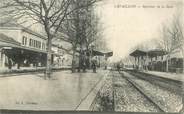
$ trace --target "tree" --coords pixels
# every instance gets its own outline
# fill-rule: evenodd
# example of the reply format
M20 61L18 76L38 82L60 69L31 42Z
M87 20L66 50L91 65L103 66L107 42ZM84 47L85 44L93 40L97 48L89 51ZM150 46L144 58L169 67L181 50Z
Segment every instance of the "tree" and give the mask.
M76 10L71 13L70 15L66 16L66 18L63 24L63 26L61 26L59 30L61 34L62 37L59 37L64 39L72 44L72 52L73 50L72 57L73 57L72 62L72 72L74 72L74 67L76 66L74 66L76 61L75 59L77 48L77 47L84 42L82 42L83 36L83 32L82 23L83 19L81 17L85 15L81 13L83 12L81 11L83 11L87 8L83 8L83 9ZM81 0L77 0L70 6L74 8L75 8L82 4L86 3L85 1Z
M73 12L89 5L91 5L97 1L95 0L88 0L90 1L86 4L79 5L76 7L72 7L73 4L78 3L77 0L7 0L1 8L1 9L5 9L7 10L3 13L12 17L17 20L24 18L24 19L27 18L31 19L34 23L32 24L38 23L43 25L47 38L47 61L45 77L50 77L51 71L51 53L52 39L57 35L59 28L61 28L62 25L67 15L71 14Z
M81 61L84 61L82 57L84 55L82 51L83 50L84 52L84 50L88 51L89 49L90 44L94 42L97 37L96 38L97 33L99 33L97 26L98 26L96 17L95 17L93 9L94 8L91 4L90 6L88 6L79 10L77 10L73 12L69 15L67 16L63 25L60 29L61 34L62 38L71 43L72 45L73 54L71 55L73 56L72 63L72 70L74 73L74 63L76 62L75 58L76 54L77 51L79 55L79 72L80 70L80 65ZM83 4L89 4L90 0L77 0L75 4L72 5L74 8L79 6Z
M158 47L159 47L165 51L167 52L166 61L166 72L168 72L168 62L170 58L170 55L181 51L184 59L184 50L183 46L184 42L183 31L182 24L179 16L175 16L174 14L173 19L171 23L166 25L167 24L163 25L162 30L162 36L160 40L158 40Z
M91 60L93 55L92 54L92 50L97 49L99 45L104 46L103 48L105 48L106 47L102 41L102 40L104 41L102 34L102 30L103 30L101 26L99 25L101 25L100 20L97 15L98 14L95 14L94 8L90 6L85 9L85 13L82 14L86 14L85 15L81 24L82 24L82 32L81 30L82 39L79 45L84 49L82 50L86 50L88 54L88 56L86 58L85 62L87 63L86 66L86 67L91 68ZM102 51L102 47L101 49L98 50ZM81 53L80 55L82 55Z

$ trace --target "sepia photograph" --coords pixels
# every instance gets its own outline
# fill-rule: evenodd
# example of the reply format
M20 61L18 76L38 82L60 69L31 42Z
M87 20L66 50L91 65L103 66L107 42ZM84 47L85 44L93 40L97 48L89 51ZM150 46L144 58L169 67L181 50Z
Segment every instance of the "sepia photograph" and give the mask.
M0 0L0 114L57 114L65 112L80 113L123 113L127 114L132 113L184 113L184 0L84 0Z

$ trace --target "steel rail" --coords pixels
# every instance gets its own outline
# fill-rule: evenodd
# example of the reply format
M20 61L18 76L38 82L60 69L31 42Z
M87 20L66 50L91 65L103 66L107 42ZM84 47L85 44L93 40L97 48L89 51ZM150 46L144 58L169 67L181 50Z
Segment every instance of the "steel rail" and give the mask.
M158 85L163 88L171 92L173 92L179 94L180 96L182 95L181 90L182 92L182 84L180 83L178 83L173 80L165 78L162 78L154 76L150 76L148 77L149 76L139 74L139 72L135 73L136 72L126 72L133 76L139 79L150 82L151 84L155 84Z
M125 78L134 88L138 91L146 98L153 104L162 112L167 112L163 109L165 108L163 107L156 102L149 94L145 91L135 82L129 78L125 76L121 73L122 78Z

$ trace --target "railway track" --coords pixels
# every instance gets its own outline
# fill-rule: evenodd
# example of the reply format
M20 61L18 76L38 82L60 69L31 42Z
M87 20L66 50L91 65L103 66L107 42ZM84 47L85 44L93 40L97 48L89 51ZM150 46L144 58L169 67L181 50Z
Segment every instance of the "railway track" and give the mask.
M124 75L121 75L133 82L145 92L150 98L154 100L156 104L166 112L178 112L182 106L183 105L182 100L181 91L177 90L179 89L179 84L177 85L178 84L173 81L173 83L169 82L173 80L169 80L164 81L163 79L159 80L161 78L158 78L154 79L154 77L150 78L151 76L144 76L138 75L140 76L134 75L130 74L132 73L123 72ZM176 89L174 92L174 88ZM171 84L173 84L174 82L174 85ZM177 89L176 87L177 86Z
M138 72L128 71L129 75L130 73L131 75L143 80L150 82L150 83L158 85L163 88L174 93L176 93L180 95L181 97L182 93L182 86L183 82L182 81L178 81L170 79L160 77L156 76L146 76L149 75L144 73Z
M114 109L111 111L117 111L117 106L115 106L119 103L118 102L120 99L117 98L117 94L122 94L128 97L129 97L129 94L123 93L118 93L117 89L116 91L117 87L117 85L116 87L114 83L117 81L113 78L115 78L117 77L123 79L128 85L132 85L133 89L132 87L133 90L137 90L138 94L142 96L141 98L138 98L139 100L142 99L144 103L145 100L147 102L145 103L150 105L148 106L152 106L148 108L147 106L148 105L143 104L141 105L145 105L142 107L146 107L148 111L149 109L156 110L153 112L157 111L155 112L165 112L165 111L162 106L160 106L155 100L154 102L154 98L153 100L147 92L146 92L134 82L130 79L126 77L125 77L118 73L118 75L119 76L114 76L117 75L117 74L114 73L116 72L111 71L112 90L111 90L113 102L112 101L113 106L110 108ZM98 95L97 96L94 100L91 106L91 110L93 110L95 105L96 105L98 98L99 98ZM130 111L132 111L128 109L128 113ZM133 93L135 92L133 91L132 91ZM138 102L137 102L138 104L140 103ZM154 109L151 108L155 107L154 108ZM103 87L105 84L104 82L104 84ZM126 104L127 105L130 103ZM134 108L133 106L132 109ZM130 89L129 91L131 91ZM135 103L134 105L136 105ZM130 105L129 107L131 107ZM105 109L104 111L106 111ZM144 111L143 109L142 111Z
M154 84L149 81L132 75L132 74L125 72L121 72L111 71L110 76L111 74L112 89L110 90L112 95L113 103L112 101L113 106L112 111L119 111L119 107L124 108L124 109L120 109L126 112L140 110L144 112L144 111L155 112L177 112L181 105L180 102L180 95L176 94L177 93L172 93L171 90L167 90L161 87L160 86L160 85L154 83ZM94 106L95 104L95 99L93 103ZM125 101L125 104L122 104L122 102L124 103ZM174 102L176 103L174 103L172 107L172 104ZM171 96L170 92L171 93L173 94ZM143 109L139 108L142 107L143 107ZM147 85L148 83L148 86L144 86ZM174 97L172 96L175 95ZM158 95L157 93L158 91ZM135 105L135 109L134 107Z
M150 102L153 104L154 104L154 106L158 108L160 111L161 112L166 112L164 109L164 107L156 102L150 95L150 94L143 89L135 82L131 79L125 76L121 73L122 78L124 78L138 91Z

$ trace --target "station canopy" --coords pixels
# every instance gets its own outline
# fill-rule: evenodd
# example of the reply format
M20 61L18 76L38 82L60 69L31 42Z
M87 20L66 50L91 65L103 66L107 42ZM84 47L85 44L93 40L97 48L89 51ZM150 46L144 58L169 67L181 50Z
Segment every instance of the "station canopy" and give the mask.
M105 55L101 52L96 50L93 50L92 54L93 53L92 55L97 56L103 56Z
M162 56L167 54L167 52L159 49L149 50L151 51L146 51L138 50L138 49L134 51L130 54L130 56L137 57L149 55L147 56L152 57Z
M113 52L112 51L110 52L105 53L105 56L108 57L109 57L113 56Z
M102 56L109 57L113 56L113 52L104 52L96 50L92 50L94 51L92 52L94 56Z
M139 50L138 49L134 51L129 55L135 57L146 56L147 53L145 51Z
M97 50L93 49L95 50L92 50L92 55L95 56L102 56L109 57L113 56L113 52L111 51L107 52L109 51L104 52L106 51L101 51ZM91 56L90 55L91 52L89 50L85 50L83 51L87 52L87 56ZM81 51L77 50L78 53L81 53L79 52Z
M153 57L162 56L167 54L167 52L159 49L153 49L155 50L151 50L147 52L149 57Z

